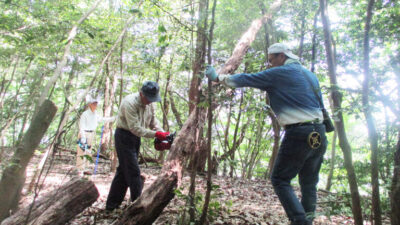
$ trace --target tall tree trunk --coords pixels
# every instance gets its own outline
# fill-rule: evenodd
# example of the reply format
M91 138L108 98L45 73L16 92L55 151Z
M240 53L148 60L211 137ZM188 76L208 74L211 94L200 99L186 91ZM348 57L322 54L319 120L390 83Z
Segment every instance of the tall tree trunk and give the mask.
M269 178L271 176L275 161L277 157L279 149L280 143L281 134L280 136L281 128L275 114L270 107L266 110L268 110L268 114L271 119L274 133L274 140L273 147L270 159L268 165L267 177L265 178ZM270 105L268 93L266 93L266 104L269 105Z
M400 127L397 127L398 136L397 137L397 143L396 148L394 154L394 165L391 189L390 197L391 207L391 224L394 225L400 224ZM398 104L400 104L400 67L399 63L397 59L393 60L392 61L392 65L391 65L396 75L397 86L397 90ZM399 115L398 111L397 111L396 115ZM397 118L397 121L399 121L399 118Z
M9 81L8 79L7 81L6 76L3 78L1 87L0 92L0 109L2 109L4 104L4 99L7 93L8 93L8 89L11 85L13 83L16 70L17 67L19 63L19 59L20 59L19 55L17 55L16 58L13 69L11 73L11 77Z
M52 147L48 147L45 153L42 157L39 164L35 169L28 187L27 192L29 193L32 191L40 172L43 168L47 160L47 158L52 149ZM64 91L64 96L69 96L71 93L72 82L75 74L76 74L76 68L78 64L78 59L79 58L75 57L71 67L71 70L67 79ZM61 131L63 128L59 126L64 126L63 122L64 118L68 117L67 112L69 107L69 103L67 98L65 98L64 101L63 110L61 113L61 115L58 129L57 130L55 138L57 142L57 146L61 144Z
M201 72L204 68L205 59L206 53L206 31L207 27L208 7L208 1L200 1L198 10L199 16L197 27L197 34L195 54L195 59L192 66L193 74L190 87L189 94L189 113L195 112L195 121L199 116L199 112L200 110L198 106L200 102L201 89L200 84L201 80L199 77ZM192 150L192 155L189 166L190 170L190 184L188 198L189 196L189 207L190 223L195 222L195 213L196 209L195 204L196 176L197 172L197 167L200 160L201 148L201 143L203 136L203 123L201 126L194 128L194 134L195 142L193 143L194 147Z
M320 14L320 8L318 8L314 17L313 27L312 44L312 49L311 66L310 71L314 73L315 71L316 56L316 52L317 42L316 42L318 30L317 29L317 25L318 17Z
M367 123L368 132L369 140L371 148L371 172L372 194L372 211L374 223L376 225L382 225L379 188L378 157L378 135L376 129L374 120L369 103L369 94L370 82L371 74L369 70L369 51L370 53L369 44L369 37L370 25L372 16L372 12L375 0L369 0L368 4L366 22L364 33L364 62L363 60L364 68L364 73L363 92L362 96L363 112L365 116Z
M171 90L170 92L169 90L169 94L168 94L171 106L172 111L175 117L177 123L180 129L183 125L179 111L177 110L175 102L172 96Z
M124 75L123 77L124 71L123 57L124 39L125 35L123 35L121 39L120 46L120 55L119 59L120 65L120 77L121 75L120 83L119 98L118 102L118 106L120 106L122 101L123 93ZM111 162L110 171L113 173L117 172L116 171L118 161L117 154L116 150L114 148L111 154ZM118 79L115 79L115 81L116 83Z
M167 131L169 131L170 130L168 121L168 117L169 111L170 101L168 97L170 87L171 73L172 66L173 64L174 56L171 56L169 65L168 66L168 73L164 91L163 102L163 104L161 104L163 115L163 129ZM158 161L162 163L163 163L165 156L165 151L161 151L159 152Z
M327 0L319 0L320 4L321 14L324 30L325 44L331 88L331 97L333 102L334 108L335 118L335 127L337 128L339 140L339 144L343 152L346 170L350 188L352 201L352 210L354 218L355 225L363 225L362 212L356 176L352 162L352 158L351 147L347 139L341 106L341 96L338 90L338 86L336 78L336 74L334 54L332 50L331 32L330 29L329 18L327 12Z
M391 224L395 225L396 224L400 224L400 129L398 129L398 138L396 148L396 150L394 154L394 164L393 177L392 181L390 198L391 206Z
M329 172L327 180L326 189L326 191L330 191L332 184L333 173L334 171L335 165L336 149L337 131L338 130L335 130L333 136L331 146L331 160Z
M231 159L231 163L234 159L234 155L236 151L236 150L241 144L243 142L246 131L249 124L249 119L246 124L241 127L240 131L241 131L239 136L238 138L239 127L241 120L241 115L242 111L241 110L243 102L243 91L240 99L239 112L236 125L235 126L234 136L232 142L231 140L232 144L230 147L229 145L228 130L226 130L225 137L225 144L227 147L228 151L223 153L225 154L220 156L218 161L223 161L227 159L228 157ZM230 172L230 176L233 177L233 174L234 168L232 164L230 164L231 169ZM231 114L229 110L229 115ZM229 119L228 122L230 121Z
M13 156L10 165L5 168L0 182L0 222L9 215L10 210L14 210L17 208L22 188L25 181L25 174L26 168L36 149L55 115L57 108L52 101L45 101L39 109L37 114L32 120L32 122L28 130Z
M191 152L195 138L192 130L204 126L206 111L204 108L199 108L198 118L193 110L175 140L168 154L167 159L163 166L162 172L154 182L142 194L135 202L127 208L121 217L115 224L150 224L155 221L165 207L174 196L173 192L177 184L181 181L183 165L186 163L187 157ZM232 56L220 71L220 73L233 73L239 66L242 61L243 57L256 35L261 26L271 15L265 15L264 19L258 20L261 23L253 22L250 28L245 33L239 41ZM281 2L277 1L271 7L271 14L276 12L281 7Z
M301 21L301 27L300 42L299 46L298 55L300 59L302 58L304 43L305 30L306 16L306 4L305 0L302 0Z
M240 144L240 143L237 142L238 133L240 125L242 112L242 108L244 96L244 91L242 91L241 94L239 106L238 111L239 109L238 115L237 122L235 127L232 147L229 153L230 161L230 171L229 175L232 179L233 175L233 174L236 168L234 161L235 159L235 155L236 151Z
M114 103L114 95L116 86L115 85L116 79L117 81L115 74L110 74L110 65L109 67L110 62L108 61L106 64L106 74L104 90L104 94L103 115L105 117L111 117L112 115L112 110ZM112 130L112 124L108 122L103 125L104 127L102 136L101 141L101 147L100 151L103 155L108 156L109 156L109 152L107 151L111 148Z
M201 225L205 224L207 213L208 215L208 210L210 198L212 187L212 168L213 168L211 155L212 137L213 112L212 103L212 81L208 79L208 110L207 114L208 118L207 137L207 163L208 161L207 168L207 188L201 216L198 224ZM214 0L213 5L212 11L212 15L210 27L208 41L208 49L207 54L208 64L211 65L212 63L211 52L212 48L213 32L215 23L214 20L215 18L216 0Z
M195 54L195 59L192 66L193 74L189 91L189 114L195 109L196 105L197 99L199 92L198 85L199 87L200 80L199 76L201 75L201 71L204 69L203 66L205 62L206 46L206 32L207 8L206 1L199 1L199 18L197 22L197 34Z
M250 158L248 165L247 175L247 179L251 179L253 170L255 165L257 161L257 159L260 154L260 143L263 138L262 134L263 134L265 123L265 115L263 111L262 110L259 114L255 138L256 138L255 142L254 147L251 153Z

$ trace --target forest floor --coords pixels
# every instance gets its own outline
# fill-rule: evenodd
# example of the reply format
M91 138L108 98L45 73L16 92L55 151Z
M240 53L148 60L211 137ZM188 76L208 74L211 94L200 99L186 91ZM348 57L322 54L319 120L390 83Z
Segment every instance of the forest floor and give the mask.
M213 176L213 185L217 185L212 194L210 206L211 219L209 224L289 224L283 209L280 204L269 181L261 180L246 180L238 178L234 179L227 177ZM120 216L129 203L129 190L121 208L110 213L104 211L106 200L111 182L113 178L114 174L110 172L110 161L106 160L100 159L97 175L85 176L95 183L100 194L96 202L90 207L85 210L68 223L72 225L79 224L110 224ZM77 172L74 168L75 162L75 156L72 152L62 151L53 157L52 165L46 176L43 175L40 184L41 189L39 197L48 192L55 189L70 180L73 176L77 176ZM187 172L182 180L182 184L179 192L164 210L154 223L158 225L171 224L187 224L188 214L185 205L190 179ZM354 224L351 217L339 215L330 215L333 209L332 207L342 200L324 192L319 192L319 204L317 210L317 217L313 224ZM33 170L40 160L40 156L36 155L30 163L28 167L26 184L23 191L24 195L19 206L24 207L31 203L33 198L33 194L26 194L26 189L31 179ZM161 171L161 167L152 165L141 165L141 171L146 177L144 189L148 188L151 183L155 180ZM200 196L204 196L206 188L206 177L202 176L197 176L196 181L196 189ZM198 201L196 208L202 208L202 201ZM299 189L295 187L296 192L299 196Z

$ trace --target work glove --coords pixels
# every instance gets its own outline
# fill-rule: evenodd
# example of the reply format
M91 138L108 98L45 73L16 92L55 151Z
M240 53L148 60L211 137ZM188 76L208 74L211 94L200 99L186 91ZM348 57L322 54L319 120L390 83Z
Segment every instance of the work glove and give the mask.
M218 77L218 75L215 70L211 65L207 65L205 73L209 80L210 79L212 81L216 81Z
M161 142L165 140L166 140L167 136L171 133L169 132L167 132L157 131L155 135L155 137L161 141Z
M163 151L171 148L171 144L168 142L162 142L160 143L156 143L155 145L155 149L159 151Z
M155 149L158 151L163 151L164 149L162 147L161 143L156 143L155 145Z
M155 149L158 151L164 151L165 149L164 143L160 142L162 143L159 143L155 144Z
M164 151L165 150L169 150L171 147L171 143L169 142L162 142L161 145Z

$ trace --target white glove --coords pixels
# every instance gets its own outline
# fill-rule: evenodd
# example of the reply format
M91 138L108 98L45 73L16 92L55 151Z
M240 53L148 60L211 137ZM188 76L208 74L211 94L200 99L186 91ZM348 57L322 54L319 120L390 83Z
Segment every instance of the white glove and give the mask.
M81 144L86 144L87 142L86 143L86 138L84 137L83 136L80 140Z
M87 147L89 146L86 145L84 153L86 155L90 155L91 153L91 149Z

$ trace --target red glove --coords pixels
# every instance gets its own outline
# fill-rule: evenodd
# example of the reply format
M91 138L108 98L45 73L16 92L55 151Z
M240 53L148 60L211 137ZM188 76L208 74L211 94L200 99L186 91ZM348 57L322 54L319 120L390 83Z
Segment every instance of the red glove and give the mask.
M160 143L156 143L155 145L155 149L159 151L163 151L167 149L170 149L171 148L171 144L167 142L162 142Z
M155 145L155 149L158 151L163 151L164 150L162 144L163 143L156 143Z
M167 132L157 131L155 135L155 137L161 141L162 141L166 140L167 136L171 133L169 132Z
M168 142L162 142L161 144L163 148L163 150L167 150L168 148L168 151L171 147L171 144Z

